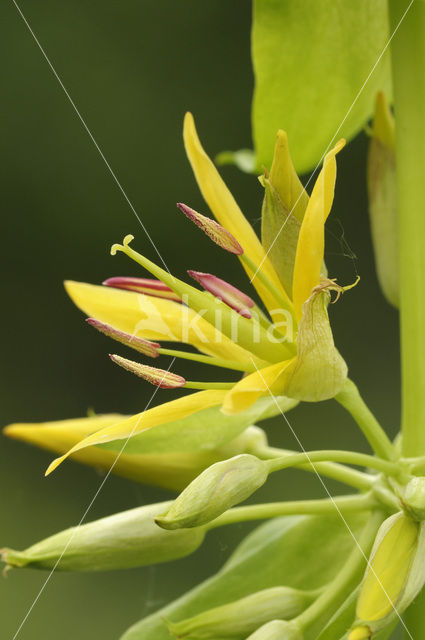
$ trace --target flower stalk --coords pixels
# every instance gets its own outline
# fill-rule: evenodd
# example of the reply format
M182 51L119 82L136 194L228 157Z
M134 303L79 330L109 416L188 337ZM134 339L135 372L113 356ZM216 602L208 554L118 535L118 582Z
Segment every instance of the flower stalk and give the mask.
M374 481L374 476L368 474L348 467L342 464L333 462L318 462L313 466L307 462L296 467L302 470L315 473L335 480L360 491L368 491L371 487ZM294 451L267 446L261 445L256 446L249 451L262 459L279 458L285 455L288 456L296 453Z
M375 508L379 505L371 492L363 495L355 495L339 496L332 499L328 498L313 500L307 500L276 502L235 507L223 514L207 525L207 530L222 526L237 523L256 520L260 520L289 515L334 515L337 508L342 514L365 511Z
M347 380L344 389L336 396L336 400L350 413L360 428L376 455L385 459L390 460L395 458L396 452L391 442L383 429L365 403L360 394L356 386L351 380Z

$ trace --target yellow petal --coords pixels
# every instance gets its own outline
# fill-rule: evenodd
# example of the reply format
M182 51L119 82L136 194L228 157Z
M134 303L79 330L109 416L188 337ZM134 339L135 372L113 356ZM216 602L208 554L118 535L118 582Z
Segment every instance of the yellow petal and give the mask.
M280 362L264 368L242 378L225 396L222 408L223 413L230 415L248 409L259 397L272 394L281 394L281 387L280 380L286 369L290 366L294 359Z
M240 242L246 254L258 267L261 263L261 270L287 301L290 308L291 303L282 286L271 263L268 259L260 242L252 227L243 214L231 193L222 179L213 163L203 149L197 134L193 117L191 113L186 113L184 121L184 141L187 154L203 197L218 221L226 229ZM276 302L269 292L258 278L254 278L253 284L269 310L276 308ZM244 264L245 269L251 278L255 274Z
M324 226L331 209L333 200L336 176L336 155L343 147L346 141L340 140L331 151L326 154L321 171L314 186L304 217L301 227L298 242L295 260L293 283L293 299L295 311L298 321L301 317L303 304L310 295L313 288L318 286L324 257Z
M66 291L78 308L88 315L117 329L126 333L151 340L184 342L190 344L206 354L228 359L252 366L252 355L224 335L199 315L186 306L173 301L108 287L72 281L66 281L65 285Z
M119 450L108 449L95 446L85 448L72 454L72 460L106 471L112 469L113 473L136 481L174 490L181 490L207 467L218 461L245 451L254 437L249 429L241 435L218 448L194 451L155 453L122 453L118 456ZM4 435L42 448L62 455L87 436L101 429L126 419L126 417L118 414L109 414L90 417L40 423L11 424L3 429Z
M179 420L202 409L221 404L227 391L221 391L209 390L191 394L157 406L130 417L118 421L99 430L85 438L72 447L67 453L51 463L46 471L46 475L50 474L64 460L69 456L85 448L119 439L124 439L145 430L173 420Z

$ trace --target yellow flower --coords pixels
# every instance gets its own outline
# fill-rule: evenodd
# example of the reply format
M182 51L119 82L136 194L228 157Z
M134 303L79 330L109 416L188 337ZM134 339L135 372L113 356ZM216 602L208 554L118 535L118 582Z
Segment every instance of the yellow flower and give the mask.
M74 303L88 316L91 325L117 341L135 349L145 356L172 355L243 372L244 376L229 383L189 382L177 373L112 355L113 361L139 376L163 388L184 387L200 391L160 405L135 416L120 420L102 428L77 443L63 456L50 464L49 473L68 455L90 446L125 438L169 421L183 418L209 407L218 406L228 415L246 411L262 396L273 394L298 400L315 401L331 398L342 389L347 375L346 365L334 345L327 309L332 289L340 294L344 289L328 278L324 268L324 226L332 205L336 175L336 155L344 145L343 139L325 156L322 168L309 198L300 182L291 161L285 132L278 132L272 168L261 179L265 192L263 208L263 243L258 238L199 141L192 115L187 113L184 122L184 141L187 154L202 193L217 222L182 204L178 208L221 247L238 257L264 305L263 309L249 296L215 275L191 271L191 275L204 291L175 277L134 250L130 245L133 236L127 236L122 245L114 245L110 253L123 252L137 262L155 278L111 278L101 286L68 281L65 286ZM178 351L163 347L159 341L181 342L194 347L196 351Z

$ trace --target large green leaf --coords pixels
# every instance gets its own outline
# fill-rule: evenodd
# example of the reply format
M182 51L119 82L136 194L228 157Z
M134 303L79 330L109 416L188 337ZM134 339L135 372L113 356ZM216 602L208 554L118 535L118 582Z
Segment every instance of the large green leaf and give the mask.
M296 169L300 172L308 171L318 163L334 136L352 138L361 128L372 113L376 91L383 89L390 94L389 52L385 52L364 87L365 82L382 52L389 38L386 0L292 0L255 0L252 47L255 76L255 89L253 105L253 132L258 167L271 165L276 132L280 129L287 131Z
M197 614L207 609L227 603L246 596L259 590L281 585L304 589L315 589L329 582L343 565L353 546L353 540L341 518L337 515L328 517L296 516L275 519L257 528L242 542L220 572L176 601L131 627L123 636L121 640L170 640L170 635L163 619L177 621ZM363 522L361 515L349 519L350 525L357 534Z

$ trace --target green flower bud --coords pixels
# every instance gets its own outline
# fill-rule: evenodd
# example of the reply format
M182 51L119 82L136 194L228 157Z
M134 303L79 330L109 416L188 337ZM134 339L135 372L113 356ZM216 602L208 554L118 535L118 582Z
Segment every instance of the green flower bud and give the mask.
M377 95L368 161L368 183L369 205L372 235L378 276L381 287L388 301L396 307L399 303L399 272L397 204L394 119L384 93L380 91Z
M247 454L242 454L213 465L200 474L179 496L165 513L154 520L158 525L166 529L176 529L184 527L196 527L208 523L234 505L243 501L264 484L268 475L268 465L254 456Z
M303 640L303 635L301 631L295 623L278 620L271 621L259 628L256 632L249 636L248 640Z
M315 596L314 592L303 591L283 586L263 590L233 602L203 612L191 618L175 623L168 623L171 633L180 638L186 638L207 639L220 637L231 638L237 638L244 637L255 631L259 626L278 618L290 619L300 614L313 600Z
M360 640L371 637L377 632L387 626L403 613L422 588L425 581L425 532L424 523L419 523L403 512L399 512L385 520L378 532L370 557L370 566L367 567L360 591L356 609L356 622L348 639L353 640Z
M136 508L109 516L78 527L74 527L63 531L41 541L21 552L10 549L2 549L2 558L8 567L30 567L44 569L52 569L59 560L56 570L82 571L98 571L120 569L143 566L164 562L189 555L200 546L204 538L205 530L201 529L171 532L160 529L154 522L154 517L172 502L166 502Z
M414 518L420 520L425 520L425 477L414 477L407 485L403 497L403 503L407 510L409 510Z

